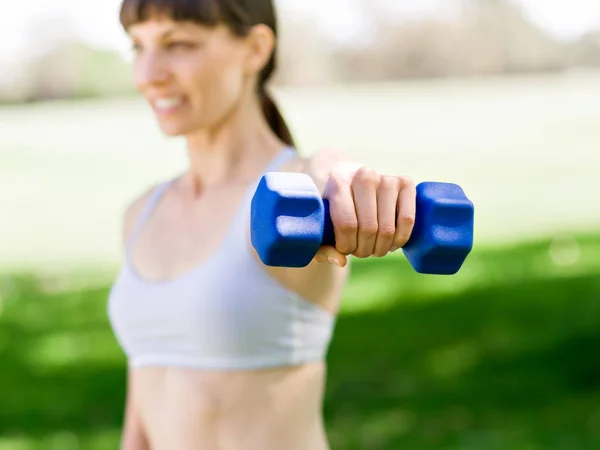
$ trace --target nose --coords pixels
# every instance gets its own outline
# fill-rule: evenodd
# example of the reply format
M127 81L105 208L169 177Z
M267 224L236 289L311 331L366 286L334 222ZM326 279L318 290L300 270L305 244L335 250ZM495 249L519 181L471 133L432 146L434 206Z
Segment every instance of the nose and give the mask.
M138 88L143 89L151 86L163 84L169 80L169 71L164 59L157 51L146 51L143 55L139 55L135 64L135 73L134 77Z

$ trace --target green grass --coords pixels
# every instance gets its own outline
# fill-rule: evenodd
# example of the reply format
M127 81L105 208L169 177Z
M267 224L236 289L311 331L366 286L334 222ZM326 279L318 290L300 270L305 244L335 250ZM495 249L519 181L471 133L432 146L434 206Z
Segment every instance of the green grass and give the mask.
M581 235L559 243L542 240L505 247L476 249L455 277L422 276L414 273L401 255L372 260L352 260L352 277L344 296L343 308L329 353L329 370L325 409L328 433L334 449L557 449L595 449L600 445L600 303L600 236ZM89 277L78 280L15 274L0 279L1 308L0 342L0 449L115 449L122 420L125 383L125 361L111 333L105 312L109 283Z

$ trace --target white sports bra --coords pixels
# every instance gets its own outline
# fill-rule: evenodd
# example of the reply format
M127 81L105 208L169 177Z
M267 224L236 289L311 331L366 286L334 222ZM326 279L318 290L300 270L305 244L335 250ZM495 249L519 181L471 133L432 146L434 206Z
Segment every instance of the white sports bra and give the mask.
M138 234L156 206L169 183L161 183L153 192L130 237L121 269L111 289L108 301L108 315L116 337L127 357L129 367L154 366L183 366L211 370L242 370L291 365L324 359L330 342L335 322L334 316L322 307L287 289L272 278L253 254L248 234L251 201L259 180L248 189L220 248L205 262L184 274L168 281L155 282L143 280L132 268L129 251ZM272 160L264 172L272 171L296 154L294 149L286 148Z

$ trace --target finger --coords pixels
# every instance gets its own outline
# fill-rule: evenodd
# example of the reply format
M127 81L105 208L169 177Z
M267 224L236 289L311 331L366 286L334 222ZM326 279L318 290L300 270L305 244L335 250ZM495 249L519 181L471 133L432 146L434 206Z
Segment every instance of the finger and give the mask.
M318 263L323 263L328 262L327 259L327 258L323 253L322 255L320 249L314 257L313 260L314 261Z
M316 261L322 263L327 263L336 265L340 267L344 267L347 263L347 257L343 254L338 251L332 246L321 246L315 256Z
M354 198L354 204L358 221L357 245L353 255L360 258L365 258L371 256L374 250L378 231L377 192L379 181L379 175L372 169L365 167L361 167L356 173L353 179L352 186L352 190Z
M408 241L412 232L414 225L416 213L416 188L412 180L406 177L400 177L400 189L398 197L398 213L396 223L396 230L393 242L393 247L391 251L395 251L404 246Z
M358 223L355 209L353 196L351 187L349 183L337 177L331 177L327 185L327 196L330 206L330 216L333 225L337 251L346 255L351 254L356 250L357 242Z
M373 255L379 257L386 256L394 244L394 240L396 229L396 216L400 185L399 178L392 176L382 176L377 194L378 233L377 234Z

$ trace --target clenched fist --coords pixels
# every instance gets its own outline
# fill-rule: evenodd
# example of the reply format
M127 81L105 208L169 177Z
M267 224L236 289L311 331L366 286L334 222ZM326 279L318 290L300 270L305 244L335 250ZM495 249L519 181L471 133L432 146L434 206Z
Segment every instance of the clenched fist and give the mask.
M403 176L392 176L378 173L369 167L345 163L335 167L326 185L324 196L330 202L330 214L335 236L336 246L323 246L314 258L319 262L327 262L344 267L347 263L347 255L353 255L359 258L366 258L371 256L382 257L401 248L408 242L414 225L416 210L416 187L411 179Z

